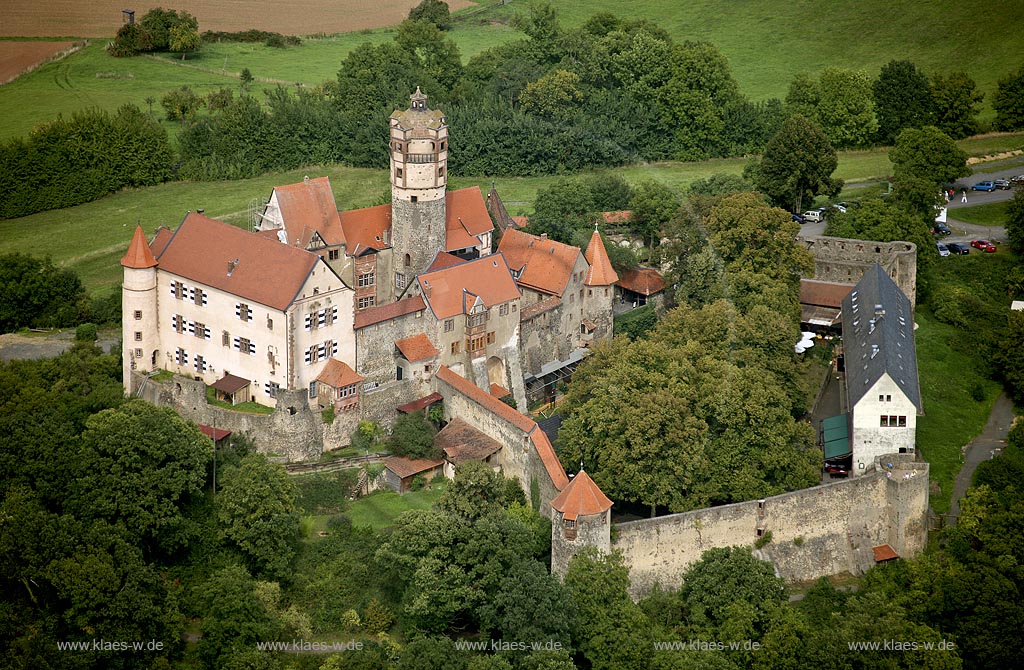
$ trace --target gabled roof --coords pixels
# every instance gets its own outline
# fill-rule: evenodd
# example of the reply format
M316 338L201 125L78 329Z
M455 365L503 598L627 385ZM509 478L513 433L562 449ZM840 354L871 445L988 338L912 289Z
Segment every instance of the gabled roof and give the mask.
M359 329L422 310L426 309L426 304L422 297L414 296L392 303L388 303L369 308L356 312L354 319L354 329Z
M150 247L146 240L145 235L140 225L137 225L125 256L121 260L121 265L126 268L137 269L151 268L157 265L157 261L152 254Z
M414 459L403 457L392 456L383 461L386 468L394 473L402 479L435 469L443 465L444 460L426 458Z
M617 286L624 289L646 296L650 296L664 290L664 281L660 274L656 270L648 268L635 268L624 272L622 276L618 279Z
M446 319L455 315L467 313L478 297L487 308L522 297L502 254L496 253L437 271L422 274L417 277L421 293L437 319Z
M516 281L521 285L545 293L560 296L565 289L571 276L580 252L579 248L518 230L511 229L504 232L497 250L505 256L510 268L520 273Z
M222 429L203 424L198 424L200 431L209 438L215 441L219 441L231 435L232 431Z
M845 297L854 287L854 285L829 282L818 280L801 278L800 283L800 304L836 308L840 308Z
M225 393L230 395L250 385L252 381L235 375L228 374L224 374L224 376L213 384L212 387Z
M585 254L586 259L590 265L585 282L586 286L609 286L618 281L618 276L613 268L601 237L595 228Z
M188 213L159 258L160 269L242 298L283 311L291 305L318 262L322 262L318 255L253 234L234 226L211 219L196 213Z
M384 233L391 230L392 212L392 204L384 204L371 207L343 212L339 216L346 246L346 253L350 255L358 255L368 249L380 250L391 246L385 242L388 236Z
M866 271L852 291L842 301L842 316L845 363L850 406L855 406L883 375L888 374L919 412L923 411L919 386L913 325L913 313L909 300L877 262Z
M486 207L482 193L477 186L446 192L446 251L454 251L480 245L478 236L493 230L494 226Z
M416 335L396 341L395 345L406 359L411 362L416 362L437 356L440 352L430 341L428 337L421 332Z
M428 408L438 402L442 401L443 397L438 392L433 392L427 396L396 407L396 410L403 413L411 413Z
M329 246L343 245L345 239L329 178L324 176L289 185L279 186L274 189L289 244L306 248L315 233L319 234L324 243Z
M568 484L568 479L548 438L534 421L475 385L442 364L434 377L448 384L486 410L510 423L523 432L528 435L553 485L560 490Z
M158 228L154 237L149 246L154 257L158 258L163 252L173 236L173 231L162 225L158 227Z
M433 446L441 450L449 462L456 464L472 460L481 461L503 449L501 444L459 418L455 418L435 436Z
M575 520L580 516L601 514L610 509L613 503L601 490L585 471L581 470L569 483L551 503L552 508L562 513L564 519Z
M357 373L346 363L335 358L330 358L316 379L317 382L321 383L334 388L341 388L355 384L364 381L365 378Z
M465 260L457 256L444 252L438 252L434 259L428 267L426 272L431 272L464 263Z

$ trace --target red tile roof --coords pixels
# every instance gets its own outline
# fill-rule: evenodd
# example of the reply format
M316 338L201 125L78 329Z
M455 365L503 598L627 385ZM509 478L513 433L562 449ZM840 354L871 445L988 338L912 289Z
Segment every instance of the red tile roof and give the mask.
M291 305L317 263L322 261L318 255L255 235L237 227L211 219L196 213L189 213L179 227L159 258L160 269L245 299L283 311ZM230 266L237 259L237 264Z
M151 268L158 264L152 253L149 245L146 240L145 235L140 225L137 225L129 246L125 255L121 260L121 265L126 268L139 269Z
M811 305L841 309L843 299L854 287L853 285L836 283L810 279L800 279L800 303L807 305Z
M289 185L276 187L275 192L289 243L306 248L314 232L319 234L325 243L331 246L344 244L345 240L344 234L329 178L324 176Z
M155 258L158 258L163 252L173 236L173 231L166 227L161 225L157 230L153 239L150 243L150 248Z
M510 391L499 384L491 383L489 389L490 394L495 397L500 399L511 395Z
M446 319L458 314L467 314L478 296L487 308L522 297L503 256L499 253L486 256L444 269L422 274L417 277L421 291L437 319Z
M526 227L528 224L528 216L518 215L520 216L511 216L512 221L517 227L522 228Z
M476 246L481 243L477 236L493 230L494 226L489 214L481 190L477 186L446 192L446 251L453 251Z
M874 558L876 562L882 562L899 558L899 556L891 546L887 544L877 546L873 547Z
M630 221L632 214L631 210L620 210L618 211L611 211L602 213L603 218L606 223L614 224L619 223L626 223Z
M492 413L510 423L529 436L554 486L560 490L569 482L548 438L533 420L481 389L442 364L434 377L452 386L457 391Z
M520 313L520 319L523 321L529 320L539 315L556 308L562 303L559 297L552 296L523 308Z
M581 470L569 483L551 503L552 508L563 513L564 519L576 520L579 516L601 514L608 510L613 504L586 472Z
M365 378L357 373L348 365L344 362L334 358L330 358L327 363L316 379L317 383L318 382L334 388L341 388L355 384L365 380Z
M433 392L427 396L405 404L396 407L397 412L410 413L424 409L444 399L438 392Z
M232 431L220 429L214 429L213 427L203 424L199 424L198 426L201 432L209 438L215 441L219 441L231 435Z
M425 309L426 305L422 297L415 296L392 303L388 303L365 309L356 313L354 319L354 328L359 329Z
M596 229L592 235L585 254L585 258L591 266L587 274L585 285L590 286L608 286L618 281L618 276L612 266L600 235Z
M230 395L250 385L252 381L241 377L229 374L225 374L223 377L212 384L213 388Z
M437 468L443 465L443 460L425 458L415 459L394 456L386 459L383 462L386 468L390 470L403 479L412 476Z
M444 252L439 252L426 270L426 272L431 272L464 263L465 260L454 255Z
M456 464L473 460L482 461L502 449L502 444L491 438L459 418L455 418L436 435L434 441L434 447L442 450L449 462Z
M508 230L503 234L497 250L505 256L510 268L520 272L517 282L521 285L546 293L561 296L571 276L580 251L577 247L517 230Z
M358 255L370 248L377 250L386 248L391 245L384 242L387 238L386 231L391 231L392 209L391 203L372 207L347 211L340 214L341 227L343 231L346 247L346 253L350 255Z
M656 270L648 268L636 268L624 272L617 284L619 288L625 289L646 296L650 296L664 290L664 281L660 274Z
M396 341L395 344L406 359L411 362L416 362L437 356L440 352L430 341L428 337L422 332L413 336Z

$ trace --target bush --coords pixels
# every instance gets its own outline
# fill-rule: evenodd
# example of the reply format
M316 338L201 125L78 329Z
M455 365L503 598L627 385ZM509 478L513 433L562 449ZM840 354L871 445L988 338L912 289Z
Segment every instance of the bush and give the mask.
M75 340L79 342L93 343L97 338L97 326L92 323L85 323L77 326L75 333Z
M76 324L88 309L87 297L77 274L70 270L58 269L49 258L41 259L19 253L0 255L0 332L10 332L23 327L64 327Z
M652 305L648 304L618 316L614 317L614 334L625 334L632 339L637 339L645 336L657 323L657 315Z

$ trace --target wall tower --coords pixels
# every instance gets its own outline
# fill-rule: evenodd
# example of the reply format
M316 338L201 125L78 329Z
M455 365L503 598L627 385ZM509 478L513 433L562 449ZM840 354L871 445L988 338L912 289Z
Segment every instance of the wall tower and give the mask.
M126 394L131 394L131 371L152 371L156 366L159 345L157 315L157 285L156 268L158 264L151 251L141 227L137 226L128 250L121 261L124 271L122 290L122 304L123 382Z
M394 276L389 282L394 295L400 294L416 275L423 273L438 251L444 251L446 240L446 199L448 132L445 115L439 110L430 110L427 105L427 97L418 88L410 97L410 108L403 111L395 110L390 119L390 159L392 194L392 240Z

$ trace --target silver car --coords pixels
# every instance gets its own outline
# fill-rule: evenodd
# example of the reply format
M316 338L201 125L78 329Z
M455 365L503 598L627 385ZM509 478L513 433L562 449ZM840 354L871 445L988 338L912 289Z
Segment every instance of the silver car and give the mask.
M937 250L940 257L945 257L950 255L950 251L946 245L940 242L939 241L936 245Z

